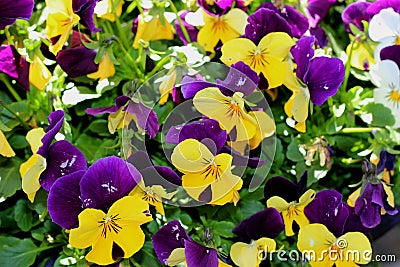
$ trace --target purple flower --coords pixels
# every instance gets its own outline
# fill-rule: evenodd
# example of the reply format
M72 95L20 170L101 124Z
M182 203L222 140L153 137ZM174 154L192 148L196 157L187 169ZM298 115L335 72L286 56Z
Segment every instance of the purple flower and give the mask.
M318 26L314 28L310 28L310 34L315 37L317 45L322 48L328 45L328 36L324 30L324 29L319 26Z
M159 229L158 232L153 235L152 242L157 256L161 263L165 265L176 265L185 261L186 261L188 267L218 267L219 263L218 254L215 249L203 246L193 241L182 226L179 221L175 220L168 223ZM170 258L172 253L174 253L174 257ZM180 252L183 248L184 253Z
M114 202L129 194L142 178L139 171L132 165L115 156L110 157L102 158L97 161L85 171L80 171L72 173L57 180L50 189L48 200L48 205L49 213L53 221L59 225L67 229L78 227L78 215L84 208L91 208L100 209L106 212Z
M89 74L97 71L99 67L94 61L97 54L96 50L89 49L83 46L78 46L70 49L62 50L59 52L56 58L57 62L61 67L71 78L75 78Z
M390 171L394 171L395 166L394 166L396 158L396 156L389 153L385 150L384 149L380 152L379 161L377 167L376 173L379 174L385 171L392 172Z
M231 8L234 1L232 0L217 0L213 1L213 5L209 5L207 0L197 0L197 2L198 6L202 8L206 13L212 16L221 16L227 13Z
M0 46L0 71L6 74L17 81L24 89L28 91L30 90L29 83L29 64L18 52L16 48L12 45L8 45L6 46Z
M369 2L360 1L351 4L346 7L341 16L345 27L347 32L351 32L350 26L348 25L352 24L357 27L360 31L364 31L364 27L362 23L362 21L364 21L369 22L372 17L371 15L367 13L367 8L372 4Z
M336 1L337 0L308 0L308 4L306 8L306 12L309 19L309 23L311 28L315 28L324 18L327 14L330 8Z
M8 25L9 25L13 24L16 20L17 19L22 19L29 20L32 14L32 13L34 6L34 1L32 0L2 0L0 3L0 30L6 29L4 28Z
M94 22L93 15L94 17L94 9L97 3L97 0L73 0L72 4L73 6L74 13L78 15L81 18L80 23L84 26L88 28L92 33L95 33L101 30L100 28L96 28Z
M297 65L296 74L299 79L306 85L310 93L310 100L316 105L320 106L331 96L335 95L344 78L345 71L343 63L340 59L325 57L313 57L314 53L312 47L315 41L315 37L303 37L297 41L295 46L292 48L291 52Z
M283 230L284 226L282 218L277 210L273 208L267 208L247 218L239 224L231 231L238 236L240 240L247 243L253 240L257 240L263 237L274 238L278 236Z
M245 29L245 33L244 37L249 39L257 45L263 37L272 32L285 32L291 36L292 36L292 32L291 27L285 18L284 18L276 12L272 10L265 8L261 8L247 18L248 23Z
M299 182L294 182L284 177L280 176L276 176L269 179L267 181L264 188L264 196L267 200L273 196L278 196L282 198L288 202L297 201L303 194L306 190L308 174L306 170L300 178Z
M393 46L388 46L382 49L380 53L380 56L381 60L385 60L388 59L394 61L398 66L400 70L400 46L398 45L391 45Z
M378 0L374 2L368 7L367 11L371 16L371 17L377 14L382 10L388 8L393 8L394 11L398 13L400 13L400 0Z
M158 120L157 115L152 109L144 105L140 102L134 102L130 97L126 96L120 96L115 99L115 106L111 106L98 108L87 108L86 113L93 116L106 113L116 115L119 111L121 116L115 116L116 118L109 117L109 129L111 133L114 133L118 126L124 118L123 114L120 112L125 112L125 111L129 114L135 115L132 119L135 123L137 127L139 127L145 131L152 139L157 135L159 128ZM119 121L116 121L118 117Z
M197 37L199 30L194 26L186 22L185 18L188 13L193 13L186 10L179 15L182 21L184 27L185 27L188 34L191 42L195 42L197 41ZM181 41L185 44L183 45L187 45L188 43L184 35L180 26L179 19L175 20L175 26L176 32Z

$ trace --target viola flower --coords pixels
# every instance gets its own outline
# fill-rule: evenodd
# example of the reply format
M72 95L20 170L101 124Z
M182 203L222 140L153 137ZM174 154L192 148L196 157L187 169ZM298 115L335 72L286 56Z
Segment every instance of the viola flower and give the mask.
M102 107L98 108L87 108L86 113L93 116L106 113L110 114L108 118L108 127L109 131L113 134L116 130L121 128L125 125L128 125L129 121L134 121L139 131L146 132L152 139L157 135L159 128L158 119L156 113L151 109L139 102L134 102L130 97L126 96L120 96L115 99L115 106ZM129 113L129 116L125 117L125 112Z
M137 29L133 45L133 48L137 49L139 48L140 40L147 42L157 40L172 40L174 36L175 31L173 27L169 22L172 21L172 17L167 13L163 14L166 15L164 18L161 18L157 15L153 16L147 12L139 15L137 19ZM164 21L160 20L164 19Z
M283 84L286 74L286 70L285 59L294 43L292 39L287 33L281 32L274 32L268 34L260 40L259 44L257 45L249 39L243 38L236 38L224 44L221 49L222 53L221 61L229 66L239 61L242 61L249 66L258 74L262 73L268 81L269 88L273 88Z
M210 15L205 12L203 14L204 26L200 30L198 34L197 39L200 45L208 52L214 52L214 49L220 40L224 44L231 40L240 36L245 32L246 21L248 17L246 13L240 9L234 8L225 14L220 16Z
M222 153L215 156L206 146L195 139L186 139L178 144L174 149L171 158L172 163L180 172L184 173L182 180L182 185L185 190L193 199L215 205L222 205L233 202L235 205L239 201L240 197L237 191L242 187L243 182L239 176L232 174L231 170L232 156L226 153Z
M31 84L41 91L44 90L47 84L50 80L52 76L52 75L46 66L40 58L36 55L35 55L33 59L33 61L30 65L29 74L29 80Z
M124 0L100 0L102 1L98 1L94 9L94 13L100 18L108 20L112 22L116 21L115 20L115 15L120 18L122 11L122 7L124 3Z
M60 65L63 70L67 73L70 78L75 78L89 74L94 73L99 71L99 65L95 64L94 60L97 54L95 50L89 49L83 46L77 46L69 49L61 50L58 54L56 58L57 63Z
M72 5L72 0L46 0L46 5L49 11L49 13L46 22L46 31L47 37L51 40L51 44L49 49L55 56L60 51L67 40L72 30L73 26L79 22L80 18L77 14L74 13Z
M393 194L389 186L388 186L380 179L376 170L376 166L368 161L363 162L363 171L364 173L362 181L362 186L350 195L348 201L348 205L355 208L355 212L360 218L363 225L368 228L372 228L380 224L381 220L381 214L385 214L394 215L398 213L398 211L395 207Z
M218 259L218 254L216 249L203 246L193 241L181 224L178 220L174 220L161 227L152 237L152 243L158 259L159 259L162 264L170 266L174 266L184 262L189 267L201 267L205 266L210 267L226 267L230 266Z
M389 8L393 8L394 11L398 13L400 13L400 1L398 0L379 0L372 2L370 6L368 7L367 12L372 16L373 16L379 13L381 10Z
M30 201L33 202L36 193L41 186L48 191L56 180L60 177L73 172L86 169L86 160L83 154L75 147L67 141L61 140L51 144L52 141L61 128L64 120L64 113L61 109L51 113L48 118L49 124L45 133L42 128L38 128L30 130L26 137L27 141L31 145L31 149L33 154L26 162L22 163L19 170L22 178L22 189L27 194Z
M11 157L15 156L15 153L9 144L6 137L5 137L4 133L0 130L0 155L4 157Z
M307 182L307 172L304 172L300 179L299 183L295 183L286 178L278 176L273 177L268 180L265 185L264 192L265 197L267 200L267 207L274 208L279 211L282 215L285 228L285 233L288 237L294 235L293 226L294 220L300 228L310 223L304 213L304 208L315 198L315 191L310 189L306 191L305 190Z
M332 5L337 1L335 0L309 0L307 1L306 2L305 9L309 22L311 28L316 28L325 17L327 14Z
M380 103L389 108L394 116L395 120L394 128L400 128L400 117L397 115L400 114L400 71L398 65L392 60L387 59L379 62L371 68L370 75L371 73L371 80L378 88L374 90L374 99L376 103Z
M175 67L172 67L165 76L161 77L154 82L161 82L159 86L160 95L159 105L164 105L168 100L169 95L172 94L173 89L175 86L176 80L176 76L177 72Z
M346 53L349 57L351 52L351 60L350 62L351 66L361 70L369 70L372 65L376 64L374 57L370 52L371 49L374 50L376 49L376 45L372 43L369 39L364 40L360 40L358 39L354 41L353 48L351 48L351 44L348 45L346 49ZM354 39L355 38L351 35L350 34L350 39Z
M234 4L234 0L220 0L212 1L202 0L198 0L196 1L199 7L206 13L211 16L220 16L225 14L230 11L233 4Z
M4 73L17 81L24 89L28 91L30 90L29 81L29 64L18 52L14 45L8 45L6 46L0 46L0 72Z
M230 254L232 260L237 266L242 267L258 267L261 262L260 254L261 256L268 252L275 251L276 249L276 242L272 239L263 237L257 240L255 240L248 244L242 242L238 242L234 243L231 247Z
M94 79L100 78L98 79L101 81L107 78L111 77L115 75L115 69L114 64L110 58L109 53L107 52L105 52L100 60L100 61L98 65L98 69L96 72L88 74L87 77Z
M394 171L395 169L394 164L396 159L395 155L393 155L389 153L385 150L384 149L380 152L379 159L377 164L377 171L376 169L377 174L383 174L381 179L385 182L389 184L390 182L390 175L394 175Z
M0 30L4 30L6 26L11 25L17 20L15 19L20 19L29 20L32 14L32 13L34 6L34 1L32 0L4 0L6 1L1 1L0 6Z
M316 105L320 106L331 96L335 95L340 85L343 81L345 71L343 63L340 59L321 56L319 57L314 57L314 51L312 47L315 41L315 37L303 37L297 41L296 45L291 51L297 65L296 74L297 78L288 71L285 83L286 87L293 91L293 95L285 105L285 112L289 117L293 117L296 122L294 128L301 132L306 132L306 127L305 122L308 116L309 101ZM305 86L301 85L297 80L298 77ZM324 73L323 77L320 73Z
M336 263L336 266L358 266L355 264L366 264L371 260L372 250L369 240L363 233L357 232L349 232L337 237L331 232L328 229L324 224L314 223L302 227L299 232L297 246L300 252L308 252L312 251L314 253L308 253L310 265L313 267L320 266L332 266ZM357 251L357 257L353 252Z
M341 15L346 31L353 34L353 35L357 34L351 31L350 24L352 24L357 27L360 31L364 31L364 26L362 22L362 21L369 22L372 17L367 11L368 7L372 4L369 2L359 1L350 4L344 9L342 15Z

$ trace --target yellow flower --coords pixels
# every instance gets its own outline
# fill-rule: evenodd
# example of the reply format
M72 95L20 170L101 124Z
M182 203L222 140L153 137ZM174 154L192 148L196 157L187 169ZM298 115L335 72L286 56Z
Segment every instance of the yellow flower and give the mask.
M214 52L214 48L221 39L223 44L239 36L244 34L248 16L245 12L238 8L234 8L226 14L221 16L212 16L208 14L203 11L203 15L204 25L200 30L197 37L199 44L203 46L205 50L210 52Z
M29 79L30 83L38 89L40 90L44 90L47 84L51 78L52 76L50 72L46 66L43 62L39 57L35 55L33 61L30 65L29 74Z
M73 12L72 4L72 0L46 0L46 5L49 10L48 17L46 21L46 34L49 39L58 38L55 44L50 45L49 49L55 56L61 50L63 46L66 42L71 32L73 27L81 18Z
M319 224L309 224L299 229L298 241L297 246L300 251L306 253L305 255L309 256L309 260L312 267L329 267L335 265L338 267L352 267L359 266L356 264L367 264L371 259L372 251L370 243L367 237L363 234L359 232L349 232L337 238L329 231L325 225Z
M31 147L33 155L25 162L20 165L20 172L22 179L22 187L23 191L27 194L29 200L33 203L36 193L40 187L39 178L42 172L46 169L47 165L46 159L42 155L36 154L38 150L42 145L41 140L45 134L44 130L41 128L37 128L29 131L26 138Z
M162 202L162 198L170 200L177 192L177 191L169 193L166 193L166 191L161 185L157 185L147 186L144 183L143 179L142 179L129 195L137 197L142 199L148 203L149 204L155 207L157 211L158 212L163 215L165 214Z
M286 72L285 58L287 57L291 47L295 44L291 37L287 33L279 32L272 32L262 38L258 45L255 45L251 40L244 38L237 38L227 42L221 47L222 54L221 61L229 66L239 61L242 61L248 65L258 74L262 73L268 81L269 88L273 88L282 85L285 80Z
M112 22L116 21L115 20L115 15L120 16L122 12L122 7L125 1L121 0L102 0L98 2L97 3L93 12L100 18L108 20Z
M232 156L228 154L224 153L214 156L208 148L197 140L193 139L186 139L180 143L175 147L171 156L171 161L178 170L184 174L182 178L182 186L191 197L199 201L203 201L210 204L221 205L232 202L235 204L239 201L240 197L237 191L242 187L243 182L239 176L232 174L231 170ZM206 194L208 189L211 191L209 196Z
M375 49L375 45L369 44L368 41L362 41L356 40L353 46L353 48L352 53L351 50L351 48L352 44L349 44L346 49L346 52L347 56L350 56L350 51L351 53L351 58L350 62L351 66L361 70L369 70L372 65L376 64L374 57L370 53L367 48L368 45L373 52ZM353 40L354 36L350 35L350 39Z
M95 79L99 78L100 80L101 81L109 77L110 77L114 76L115 72L115 69L114 64L111 60L109 56L108 52L105 52L99 63L99 67L97 71L93 73L86 75L90 78Z
M160 94L161 96L159 101L159 105L163 105L167 102L169 95L170 94L171 94L176 82L176 76L177 72L175 67L174 67L168 71L167 75L164 76L156 80L155 82L157 82L161 81L159 88Z
M294 235L292 227L294 220L299 225L300 229L306 225L310 223L304 213L304 208L314 199L315 195L315 190L309 189L301 196L298 203L294 201L289 203L281 197L277 196L270 197L267 201L267 206L277 209L282 215L285 227L285 233L288 237Z
M146 41L147 42L157 40L161 40L165 39L168 40L172 40L174 36L175 31L173 27L166 19L162 22L158 16L152 16L148 14L140 14L138 17L138 23L137 32L134 40L133 47L138 50L139 46L140 40Z
M106 213L98 209L88 208L82 211L78 217L79 223L79 227L70 230L69 243L74 247L82 249L92 246L91 251L86 255L86 259L91 262L101 265L107 265L116 262L112 254L113 246L118 245L123 252L123 257L127 259L141 249L145 240L145 235L139 226L152 220L148 210L149 206L145 201L131 196L126 196L115 202Z
M252 241L248 244L242 242L238 242L233 244L230 251L230 255L232 260L237 266L242 267L258 267L260 263L263 256L268 252L275 251L276 247L276 242L272 239L263 237L256 241Z
M0 131L0 155L4 156L5 157L11 157L15 156L15 153L9 144L5 136L1 130Z

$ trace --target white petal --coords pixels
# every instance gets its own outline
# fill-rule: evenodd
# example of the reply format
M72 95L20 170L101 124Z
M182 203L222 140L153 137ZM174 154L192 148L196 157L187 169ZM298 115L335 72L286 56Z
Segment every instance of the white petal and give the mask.
M369 35L371 39L378 42L382 42L381 40L387 37L392 36L398 36L399 32L398 33L400 22L400 14L397 13L391 8L381 10L377 15L375 15L371 20L369 26Z
M396 88L400 88L400 73L399 69L397 65L394 61L390 60L384 60L371 67L370 76L371 74L371 81L378 87L388 87L393 89Z

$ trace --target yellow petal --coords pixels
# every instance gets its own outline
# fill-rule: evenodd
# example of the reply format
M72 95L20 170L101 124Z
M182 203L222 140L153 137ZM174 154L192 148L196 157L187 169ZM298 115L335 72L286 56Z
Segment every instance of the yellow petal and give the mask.
M149 210L149 206L147 202L146 202L140 198L132 196L125 196L114 203L110 208L108 212L111 215L118 214L120 219L118 221L118 225L122 226L134 224L132 225L140 225L152 221L152 217L148 215L144 212Z
M257 148L264 138L265 138L269 137L273 135L276 129L276 126L273 119L264 112L262 111L252 111L248 113L257 122L256 131L252 139L250 139L250 148L251 150Z
M30 65L29 75L29 79L30 83L38 89L40 90L44 90L47 84L50 80L52 76L50 72L46 66L43 62L39 57L35 55L33 61Z
M273 32L268 34L260 40L258 46L263 53L267 53L269 57L273 57L277 59L278 60L283 61L287 56L290 51L291 48L295 43L291 37L286 33L282 32ZM285 68L286 70L286 65Z
M113 134L114 134L116 130L122 128L123 126L125 114L124 108L126 107L124 106L123 106L115 113L113 113L109 114L108 121L108 128L110 133Z
M220 59L223 63L229 66L239 61L243 61L245 63L250 66L251 58L254 53L256 49L256 45L250 40L245 38L237 38L227 42L223 45L221 49L222 55Z
M306 132L306 123L304 122L297 122L294 127L297 131L304 133Z
M336 237L327 229L325 225L319 224L310 224L303 227L299 230L297 246L301 252L305 251L309 251L311 250L316 252L309 256L313 256L314 260L319 259L323 255L328 255L322 251L326 251L335 243ZM330 266L332 265L327 265Z
M9 144L5 136L1 130L0 131L0 155L4 156L5 157L11 157L15 156L15 153Z
M358 232L350 232L345 234L338 238L338 246L341 240L344 244L344 248L342 248L343 254L345 255L344 260L347 261L354 262L358 264L366 264L371 261L372 251L371 245L368 238L362 233Z
M124 258L129 258L143 247L145 239L145 236L142 230L139 225L132 224L128 224L128 225L122 227L122 228L118 234L113 233L114 242L124 251Z
M298 122L305 122L308 116L308 111L310 96L309 90L305 88L301 88L299 91L295 92L294 91L293 106L292 110L293 118Z
M45 135L45 131L41 128L34 128L27 133L26 138L26 139L30 145L32 153L37 153L38 149L42 146L42 142L41 140L44 136Z
M241 189L243 182L240 177L230 173L225 175L211 185L212 197L210 204L217 205L224 205L228 203L233 203L236 205L240 198L237 191Z
M282 62L282 61L271 56L265 59L267 63L264 65L258 65L254 68L257 73L262 72L266 79L267 79L269 87L267 88L273 88L277 87L281 85L285 82L286 74L286 69L285 62Z
M149 41L166 39L169 40L173 39L174 35L174 29L169 22L165 20L163 25L159 17L157 16L144 15L140 14L138 17L138 26L136 35L134 40L133 47L138 50L140 42L140 40Z
M236 36L234 37L239 37L239 36L244 34L245 32L245 28L247 24L247 20L248 16L244 11L238 8L232 8L228 13L223 16L223 18L225 22L231 29L235 34ZM224 43L230 40L223 37L222 38L222 42Z
M159 103L160 105L164 105L167 101L169 96L169 94L171 94L176 82L176 69L174 68L171 70L170 70L166 76L162 77L159 79L157 80L161 81L159 88L160 94L161 95L160 98Z
M206 146L195 139L186 139L180 143L175 147L171 156L171 160L174 166L184 173L195 173L199 172L203 170L208 166L210 162L214 157L213 155Z
M268 252L275 251L276 249L276 243L274 239L264 237L259 239L256 242L257 246L262 248L263 251Z
M105 238L101 237L99 233L92 233L94 234L98 234L98 237L94 244L93 243L92 249L85 257L87 261L95 263L99 265L107 265L111 264L116 261L112 258L112 253L113 241L111 235L109 235ZM102 229L101 227L97 227L97 229ZM94 229L91 230L94 232Z
M186 260L185 253L185 249L183 248L177 248L173 250L168 258L167 262L168 266L174 266L179 264L185 261Z
M207 51L209 52L213 52L215 47L220 39L220 35L219 37L214 31L215 26L214 23L216 22L207 20L205 26L201 28L198 34L197 39L198 43Z
M23 191L27 194L30 201L32 202L34 201L35 193L39 190L40 186L39 180L41 173L45 170L47 165L45 158L38 154L34 154L25 162L20 165L20 172L22 179L22 187Z
M233 267L230 265L225 263L219 259L218 260L218 267Z
M97 71L93 73L86 75L90 78L95 79L99 78L100 82L101 81L109 77L110 77L114 76L115 72L115 69L114 64L111 60L108 53L106 52L105 52L99 63L99 67Z
M315 197L315 191L311 189L310 189L303 193L303 194L299 199L298 205L304 206L304 207L308 205Z
M347 203L349 206L354 207L355 205L355 203L359 196L360 196L361 188L359 188L353 192L348 198Z
M382 183L384 189L387 195L388 195L387 200L389 205L393 207L395 206L394 197L393 191L392 191L391 187L387 185L384 183Z
M125 1L121 0L102 0L98 2L97 3L93 12L100 18L108 20L114 22L115 20L115 13L119 18L122 12L122 7ZM113 7L117 4L118 4L115 9L115 11Z
M280 212L281 212L288 209L289 205L289 204L287 201L282 198L278 196L274 196L270 198L269 198L266 203L267 207L271 207L274 208Z
M258 254L257 245L253 242L252 244L248 244L241 242L236 242L231 246L230 255L232 260L237 266L242 267L256 267L259 265Z

